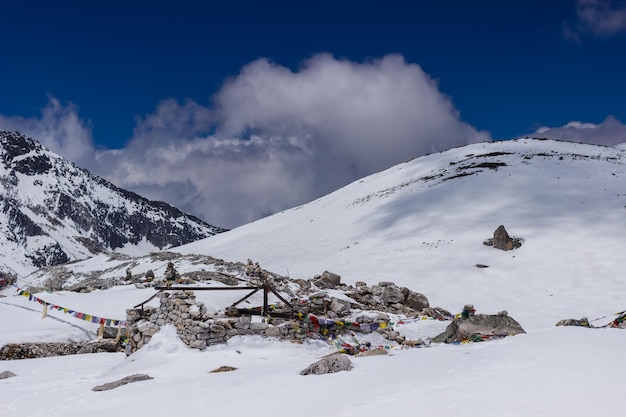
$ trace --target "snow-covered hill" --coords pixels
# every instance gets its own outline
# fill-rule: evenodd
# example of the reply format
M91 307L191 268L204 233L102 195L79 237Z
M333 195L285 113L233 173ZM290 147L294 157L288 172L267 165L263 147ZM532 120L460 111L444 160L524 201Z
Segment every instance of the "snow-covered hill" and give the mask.
M475 144L415 159L355 182L318 200L238 228L224 234L176 248L181 254L200 253L231 260L253 259L269 270L293 277L309 277L327 270L340 274L345 282L364 281L368 282L392 281L427 295L432 304L453 310L469 302L481 310L493 312L506 309L528 327L551 327L558 319L584 312L591 315L624 308L622 294L626 293L626 256L626 152L614 148L546 140L520 139L512 141ZM524 246L508 253L482 245L502 223L511 235L524 239ZM597 284L608 281L613 289L608 295ZM476 268L477 263L490 268Z
M131 192L120 189L44 148L37 142L18 133L0 131L0 270L21 275L47 265L54 265L116 250L130 252L164 249L216 234L223 231L164 203L149 201Z
M310 278L326 270L341 274L343 283L392 281L426 295L432 305L458 312L465 302L474 304L480 314L507 310L528 333L485 343L404 350L390 348L388 356L354 359L353 371L305 378L298 372L334 348L318 340L298 345L241 336L201 352L187 350L172 332L163 331L132 356L109 354L5 362L4 368L19 375L0 383L7 400L0 405L0 415L83 415L94 412L163 415L194 414L203 409L213 414L238 415L290 412L303 416L326 414L336 416L425 415L442 416L622 416L623 412L621 378L626 369L620 353L626 341L624 330L554 327L558 319L588 317L600 324L626 308L626 256L626 154L624 149L532 139L476 144L418 158L355 182L313 202L203 240L171 249L181 255L167 255L181 273L218 268L200 254L235 262L258 261L264 269L295 278ZM66 316L42 320L40 306L5 290L6 298L0 299L0 332L4 340L46 340L63 336L81 338L80 329L94 334L97 326ZM108 317L123 318L125 309L148 298L154 291L127 286L84 294L61 292L40 294L42 299ZM155 255L132 258L101 256L66 266L75 276L92 272L104 277L122 277L129 266L135 274L151 268L160 276L167 260ZM505 252L482 244L502 223L511 235L524 239L521 248ZM137 373L147 373L156 379L102 393L91 392L91 387ZM416 337L433 336L442 329L435 320L399 324L397 330ZM20 279L23 285L36 285L51 275L41 271ZM235 366L237 371L216 375L208 372L222 365ZM222 293L212 308L220 308L235 300ZM38 391L36 408L20 399ZM177 400L154 401L160 396Z

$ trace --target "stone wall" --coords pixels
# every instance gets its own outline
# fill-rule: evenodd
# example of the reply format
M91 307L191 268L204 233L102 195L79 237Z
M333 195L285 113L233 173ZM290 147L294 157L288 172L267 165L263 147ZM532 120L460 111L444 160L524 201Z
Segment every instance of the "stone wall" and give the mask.
M180 339L191 348L204 349L208 346L225 342L232 337L240 335L254 335L301 341L309 335L317 333L326 333L330 330L336 333L348 332L351 330L337 326L332 326L332 320L309 320L309 315L296 311L293 319L282 319L276 318L269 320L255 321L248 315L233 317L222 315L209 315L203 303L196 300L194 292L188 290L159 293L160 305L157 307L145 307L144 310L134 309L127 310L127 354L131 353L147 344L163 325L168 324L175 326ZM370 313L356 317L355 322L361 325L388 322L389 317L383 314L374 314ZM397 337L397 333L382 325L378 330L385 336ZM372 331L370 326L361 326L361 331Z
M112 352L120 351L118 343L114 340L103 340L101 341L78 342L38 343L11 343L3 346L0 350L0 360L30 359L35 358L81 354L91 353Z

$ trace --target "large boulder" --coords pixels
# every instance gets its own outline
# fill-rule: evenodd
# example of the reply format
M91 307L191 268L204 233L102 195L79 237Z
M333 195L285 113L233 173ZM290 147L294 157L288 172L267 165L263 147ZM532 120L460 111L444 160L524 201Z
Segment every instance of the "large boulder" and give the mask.
M519 248L522 244L523 239L518 238L509 236L509 235L504 226L500 225L494 232L494 237L483 242L488 246L492 246L497 249L500 249L506 251Z
M348 371L352 369L352 364L348 356L340 353L334 353L324 357L320 360L312 364L300 373L302 375L308 375L312 374L316 375L339 372L342 371Z
M504 313L496 315L477 314L466 318L459 318L452 321L443 333L433 338L431 342L440 343L451 343L467 341L480 341L526 333L518 322Z

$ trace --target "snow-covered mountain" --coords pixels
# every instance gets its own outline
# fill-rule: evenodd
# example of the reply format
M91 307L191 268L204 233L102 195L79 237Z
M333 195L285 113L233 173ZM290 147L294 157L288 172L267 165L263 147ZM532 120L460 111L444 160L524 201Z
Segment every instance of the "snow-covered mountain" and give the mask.
M212 237L155 254L136 257L101 255L63 267L46 269L19 279L18 286L38 286L54 276L122 278L130 268L135 275L151 269L161 278L167 262L172 261L182 277L214 271L236 272L237 265L222 261L258 261L264 269L295 278L310 278L326 270L341 274L343 283L391 281L427 295L431 305L458 312L465 303L473 303L479 313L495 313L505 309L528 333L485 343L431 346L427 349L390 348L386 356L353 359L353 370L308 378L298 372L335 348L319 339L299 344L242 336L200 352L186 348L173 332L161 331L144 347L127 358L120 354L81 355L5 362L5 368L18 376L1 382L6 415L36 416L44 412L66 416L105 412L162 415L192 415L208 407L213 414L240 415L289 411L312 417L322 413L338 416L426 415L441 416L623 416L623 391L621 376L626 369L621 357L626 336L625 330L555 327L558 319L587 317L594 323L604 323L625 308L626 272L626 149L530 139L512 141L475 144L411 160L355 182L320 199ZM7 287L0 302L0 338L7 342L92 338L98 326L53 310L41 321L41 307ZM102 317L123 318L127 309L156 294L153 289L128 285L84 294L66 291L39 294L47 301ZM412 338L434 336L443 329L436 320L408 320L393 327ZM507 252L483 244L501 224L524 245ZM92 387L137 373L150 375L154 380L131 384L105 394L91 391ZM240 297L226 291L196 292L210 309L220 310ZM238 368L231 373L210 373L223 365ZM184 401L153 401L161 395ZM37 392L37 404L22 401ZM274 410L268 399L278 400Z
M97 276L107 279L122 279L129 267L136 276L153 269L158 278L171 259L182 274L215 269L213 261L197 260L199 255L243 263L248 259L258 262L264 269L293 278L311 278L326 270L339 274L346 283L391 281L426 295L432 304L454 311L468 302L490 312L507 309L526 326L546 327L565 317L575 316L583 305L591 315L623 307L609 300L626 287L622 274L626 267L623 249L626 244L626 151L615 148L538 139L520 139L510 141L474 144L414 159L357 181L322 198L209 238L171 249L182 256L123 258L104 255L71 265L71 272L64 267L39 271L28 277L26 285L41 286L47 279L62 277L72 284ZM513 235L524 240L521 248L506 252L483 245L501 223ZM597 280L611 280L615 294L605 294L595 289Z
M116 250L132 252L133 248L150 249L164 249L207 237L223 231L162 202L150 201L134 193L121 189L77 166L42 146L36 141L16 132L0 132L0 270L20 274L28 273L40 267L58 264Z

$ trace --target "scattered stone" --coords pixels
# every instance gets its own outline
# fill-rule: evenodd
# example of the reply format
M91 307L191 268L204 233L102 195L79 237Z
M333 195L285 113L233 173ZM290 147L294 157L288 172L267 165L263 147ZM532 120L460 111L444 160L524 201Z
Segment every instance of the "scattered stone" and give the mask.
M300 372L300 375L308 375L312 374L317 375L332 373L343 371L348 371L352 369L352 364L348 356L340 353L335 353L326 356L319 360Z
M555 326L571 326L588 327L592 327L587 318L588 317L584 317L579 320L575 319L567 319L561 320L555 324L557 325Z
M377 347L377 348L372 349L361 352L355 355L358 357L376 356L383 355L387 355L388 353L386 349L381 347Z
M349 313L351 308L351 306L350 302L333 297L331 297L330 310L337 314L339 316L345 315Z
M475 264L475 267L480 268L486 268L490 267L488 265L480 264Z
M477 314L466 318L461 318L453 320L448 326L444 332L432 339L432 342L439 343L451 343L467 341L479 341L525 333L520 324L508 315L495 315Z
M153 378L148 375L144 374L135 374L110 383L106 383L92 388L92 391L102 391L111 390L124 385L131 383L153 379Z
M211 373L215 373L228 372L237 370L237 368L230 366L221 366L209 372Z
M2 371L4 372L0 373L0 380L5 379L11 378L17 376L16 374L10 371Z

